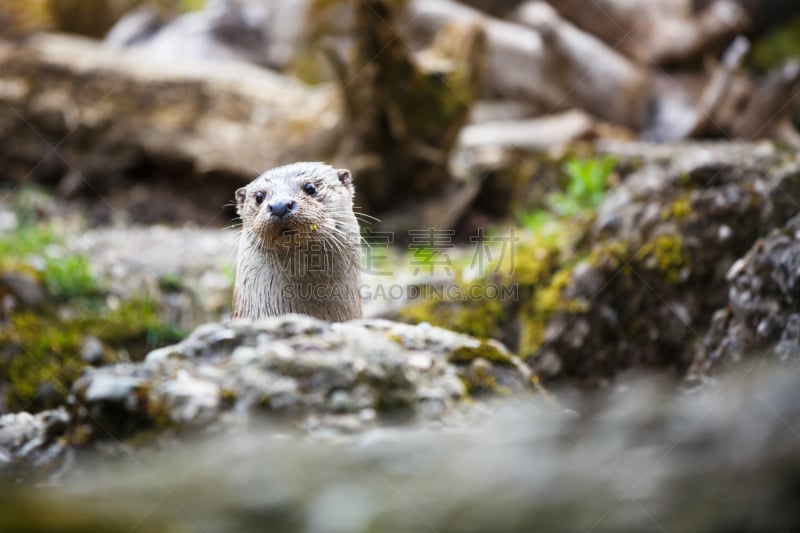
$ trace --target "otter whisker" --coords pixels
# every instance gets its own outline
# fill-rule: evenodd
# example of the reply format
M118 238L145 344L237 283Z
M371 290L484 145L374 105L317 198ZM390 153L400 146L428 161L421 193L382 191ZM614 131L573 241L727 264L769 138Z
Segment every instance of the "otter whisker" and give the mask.
M362 216L370 219L377 222L381 222L381 220L376 217L360 211L356 211L362 207L358 206L354 206L353 209L353 214L357 217Z

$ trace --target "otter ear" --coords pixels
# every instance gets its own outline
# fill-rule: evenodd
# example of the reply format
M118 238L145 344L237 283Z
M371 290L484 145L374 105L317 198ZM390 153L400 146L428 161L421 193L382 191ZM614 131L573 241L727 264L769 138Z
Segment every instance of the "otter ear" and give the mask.
M242 187L237 189L235 193L236 202L237 206L237 210L241 210L245 202L247 195L247 191L246 187Z
M352 187L352 176L349 170L345 169L336 169L337 175L341 183L347 186Z

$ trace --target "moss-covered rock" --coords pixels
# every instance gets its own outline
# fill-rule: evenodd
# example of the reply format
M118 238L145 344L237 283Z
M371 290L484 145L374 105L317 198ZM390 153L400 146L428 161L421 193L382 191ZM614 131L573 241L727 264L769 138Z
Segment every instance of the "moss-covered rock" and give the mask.
M726 272L757 238L792 215L785 203L800 200L797 185L800 175L795 163L785 167L783 154L774 150L765 158L743 150L732 155L723 149L687 150L679 160L647 165L627 177L623 184L609 194L585 238L590 252L573 267L559 270L559 274L537 290L523 331L531 331L519 350L538 374L546 377L571 376L602 384L624 369L647 367L671 368L678 376L688 368L693 346L709 325L713 312L727 301Z
M222 423L227 410L241 414L260 412L295 422L308 431L355 431L372 428L377 418L399 416L422 421L444 419L473 394L504 394L534 390L529 369L498 342L481 340L426 325L414 326L382 320L369 320L330 324L301 315L289 315L256 322L242 320L201 326L179 344L152 351L144 362L113 365L88 371L75 383L72 392L76 399L73 420L83 442L150 435L151 430L168 426L172 429L199 429L211 423Z
M85 341L90 338L100 339L102 349L102 362L115 362L126 358L140 359L151 349L180 339L184 333L167 322L151 300L126 300L113 309L109 309L99 301L78 303L74 301L56 307L51 304L43 310L14 312L0 325L0 391L4 391L4 402L11 411L23 409L35 411L63 404L73 382L90 363L98 364L86 356Z

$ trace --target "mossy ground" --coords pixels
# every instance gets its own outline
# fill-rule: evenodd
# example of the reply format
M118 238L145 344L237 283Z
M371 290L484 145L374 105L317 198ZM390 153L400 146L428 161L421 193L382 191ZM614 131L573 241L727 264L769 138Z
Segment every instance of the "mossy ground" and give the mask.
M92 274L88 258L77 255L64 255L59 252L61 238L51 226L26 223L17 229L0 237L0 274L11 273L22 275L40 285L46 297L44 304L33 309L16 306L0 312L0 389L5 395L5 403L10 410L37 410L63 403L72 384L86 366L81 354L87 338L96 338L101 342L104 362L143 357L149 349L180 339L184 334L178 328L164 321L155 302L144 298L121 300L110 294Z

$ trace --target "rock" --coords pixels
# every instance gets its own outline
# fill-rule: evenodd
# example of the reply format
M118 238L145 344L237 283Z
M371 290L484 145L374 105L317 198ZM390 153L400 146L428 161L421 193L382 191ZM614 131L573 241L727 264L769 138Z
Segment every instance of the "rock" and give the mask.
M728 293L728 305L715 313L708 333L696 351L687 379L691 383L703 381L719 371L721 365L737 362L745 358L769 354L781 361L798 360L800 356L800 216L796 216L783 227L772 231L764 238L757 241L750 251L730 268L727 278L730 287Z
M298 427L312 427L315 432L336 431L343 423L349 432L360 431L376 425L375 413L380 417L402 412L416 420L441 419L451 414L471 393L511 394L529 389L531 376L526 366L499 343L484 341L426 325L414 326L382 320L369 320L331 324L297 314L257 322L237 321L201 326L181 343L151 352L143 363L121 364L88 370L73 384L75 422L81 428L79 433L88 438L123 438L160 425L198 427L220 421L227 411L244 415L258 411L298 417Z
M13 210L5 206L0 206L0 236L12 231L18 227L18 216Z
M81 358L87 363L94 366L98 366L102 364L104 355L104 351L102 343L96 336L89 336L83 339L81 347Z
M75 476L63 476L56 487L31 489L28 485L0 486L0 531L62 531L64 523L81 525L75 531L142 531L261 532L268 516L270 530L283 531L549 531L633 532L658 530L723 532L741 527L748 531L795 531L800 523L796 489L800 478L800 449L795 428L800 427L798 366L768 366L742 380L730 374L702 391L676 397L674 386L651 379L633 380L612 393L591 394L570 403L580 415L544 412L526 396L484 409L478 401L467 417L445 427L414 427L400 421L361 433L361 415L339 415L336 433L325 430L331 415L322 411L308 417L304 429L317 437L297 436L276 423L233 425L219 434L182 440L180 445L144 449L131 444L115 461L97 460L97 454L84 453Z
M7 477L25 476L44 477L55 472L69 463L72 453L64 441L63 436L66 432L69 419L67 411L62 407L54 410L44 411L34 415L25 412L0 416L0 481Z
M9 272L0 273L0 317L5 312L5 307L9 306L12 308L19 307L25 309L36 309L41 307L45 303L46 297L44 289L38 280L29 274L21 272ZM5 297L10 297L12 300L6 304Z
M784 223L794 213L789 206L800 202L800 167L795 157L775 151L709 144L685 149L670 163L640 161L641 168L627 176L621 185L609 192L598 211L593 226L585 238L589 249L579 258L564 262L548 284L535 290L533 318L523 325L532 344L520 348L532 368L544 377L572 376L603 384L623 369L647 367L669 368L682 375L692 358L691 347L711 323L712 314L727 302L728 285L725 280L729 269L753 244L759 236Z

